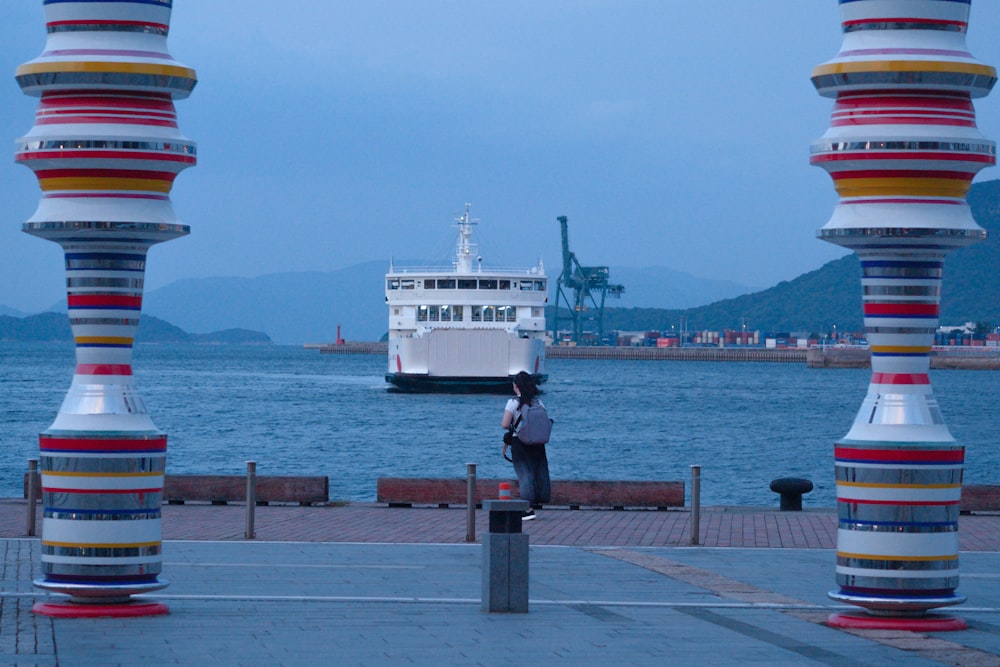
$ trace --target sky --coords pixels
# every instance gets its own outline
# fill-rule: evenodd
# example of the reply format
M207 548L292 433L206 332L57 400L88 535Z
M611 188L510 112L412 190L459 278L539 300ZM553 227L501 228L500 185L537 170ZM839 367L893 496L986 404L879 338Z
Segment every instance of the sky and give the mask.
M841 43L837 0L291 0L175 0L169 48L175 59L199 72L194 94L176 103L181 130L198 144L198 165L177 177L172 194L174 208L191 235L153 247L147 265L147 291L181 279L338 269L373 260L425 260L447 265L454 253L454 219L470 202L484 265L527 267L542 259L552 278L562 270L558 215L569 216L569 243L582 265L658 267L765 288L815 269L846 252L815 237L837 200L827 173L808 164L809 144L826 132L833 101L817 96L808 77L813 67L835 56ZM0 70L9 73L0 90L0 133L8 136L9 158L0 161L0 304L35 313L65 299L61 249L19 230L36 208L40 192L31 171L13 162L13 142L31 128L37 99L22 95L13 77L15 68L40 54L46 42L41 0L7 0L0 23ZM1000 1L973 2L968 47L980 61L1000 68ZM981 132L1000 141L1000 90L976 103ZM995 168L985 170L977 180L1000 178Z

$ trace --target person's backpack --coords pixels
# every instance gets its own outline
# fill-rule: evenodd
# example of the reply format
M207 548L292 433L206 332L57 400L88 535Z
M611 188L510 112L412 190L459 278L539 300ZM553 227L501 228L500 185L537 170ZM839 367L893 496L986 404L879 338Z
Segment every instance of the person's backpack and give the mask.
M518 426L515 434L520 441L527 445L544 445L549 441L553 422L549 417L545 408L539 401L534 401L530 404L522 407L520 411Z

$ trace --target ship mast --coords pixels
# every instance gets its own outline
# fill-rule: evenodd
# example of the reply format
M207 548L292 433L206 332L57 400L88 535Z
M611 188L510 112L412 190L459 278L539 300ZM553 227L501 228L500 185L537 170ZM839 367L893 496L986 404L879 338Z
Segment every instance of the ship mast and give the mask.
M478 220L470 218L470 203L466 203L465 212L461 217L456 219L458 223L459 233L459 238L457 246L457 252L456 273L472 273L472 266L473 256L476 252L477 248L475 244L471 243L472 227Z

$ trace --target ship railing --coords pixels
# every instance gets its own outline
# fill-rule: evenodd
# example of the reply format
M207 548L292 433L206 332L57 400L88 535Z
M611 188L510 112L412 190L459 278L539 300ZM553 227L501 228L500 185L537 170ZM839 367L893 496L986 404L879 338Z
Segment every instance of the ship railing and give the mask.
M395 266L386 275L396 275L433 273L438 274L443 273L459 275L496 275L527 276L541 278L546 277L540 268L536 267L528 269L521 267L502 267L490 266L478 267L467 274L456 274L456 266L411 266L403 267Z

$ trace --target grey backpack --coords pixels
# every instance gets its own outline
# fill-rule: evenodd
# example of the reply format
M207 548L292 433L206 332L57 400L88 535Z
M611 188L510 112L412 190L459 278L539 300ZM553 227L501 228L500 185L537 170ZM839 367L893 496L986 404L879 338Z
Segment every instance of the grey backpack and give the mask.
M523 443L527 445L543 445L549 442L553 421L548 415L545 406L535 399L531 404L520 407L518 422L515 433L516 437Z

